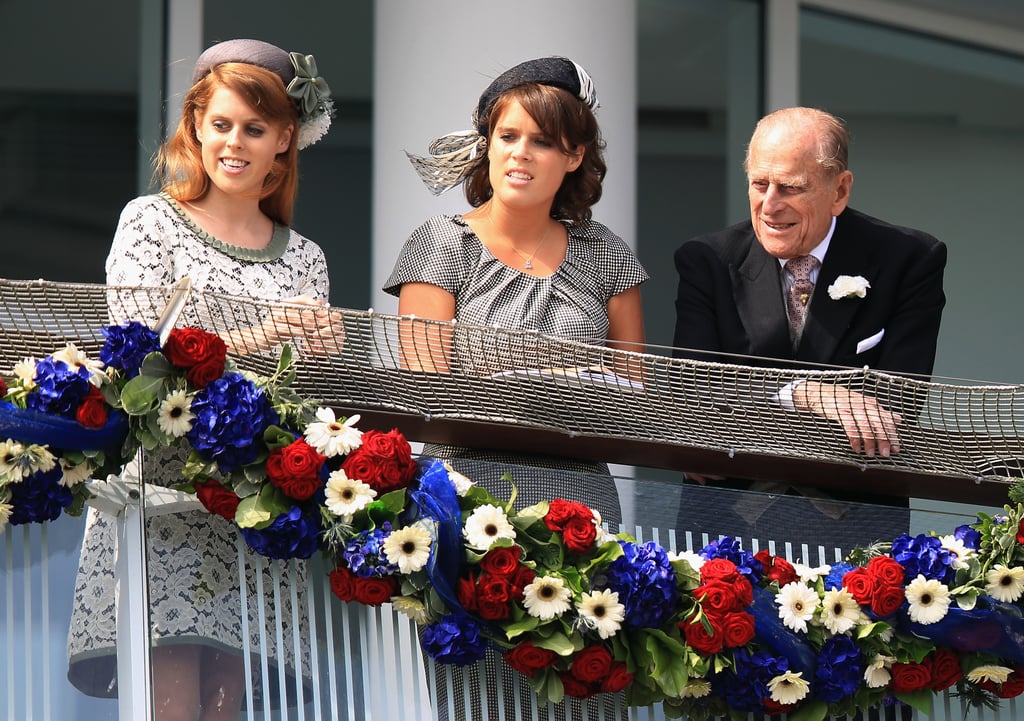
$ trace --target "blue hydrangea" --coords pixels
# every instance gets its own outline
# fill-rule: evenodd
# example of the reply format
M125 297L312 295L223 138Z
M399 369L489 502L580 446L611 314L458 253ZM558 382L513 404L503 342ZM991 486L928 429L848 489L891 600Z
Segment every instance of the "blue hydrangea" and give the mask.
M397 565L389 562L383 548L386 538L390 535L392 528L390 523L386 522L379 528L361 532L347 542L343 551L342 555L348 567L354 575L364 578L390 576L398 573L399 569Z
M648 542L642 545L624 541L619 541L624 553L613 561L606 573L605 587L618 593L619 602L625 606L625 625L644 628L659 628L676 609L679 595L674 572L665 549L656 543Z
M210 383L196 394L190 409L196 416L186 438L204 460L217 463L222 472L228 473L255 460L261 449L261 439L268 426L278 423L279 419L262 389L238 373L229 373Z
M849 563L843 562L838 562L831 565L830 571L824 580L824 590L833 590L843 588L843 577L849 572L853 570L855 566Z
M725 536L720 539L712 541L698 553L706 559L722 558L732 561L740 573L744 574L753 585L757 585L763 575L763 565L749 552L742 549L739 541L730 536Z
M965 524L956 527L953 534L955 538L963 542L966 547L975 550L979 550L981 543L981 533L970 525Z
M42 522L56 520L73 501L73 495L70 489L60 483L63 473L61 467L58 465L48 471L35 473L16 483L12 483L7 486L11 495L9 503L14 507L8 521L13 525Z
M488 643L481 632L480 627L470 616L451 614L442 617L440 621L426 626L421 637L421 645L424 651L438 663L461 665L472 664L484 657Z
M306 513L298 506L292 506L288 512L280 514L270 526L262 529L242 528L241 532L248 545L256 552L268 558L286 560L293 558L308 559L318 550L321 531L320 516L317 512Z
M129 377L135 377L139 372L143 361L147 355L160 350L159 334L146 326L134 320L123 325L107 327L101 331L107 340L100 351L99 358L106 366L122 370Z
M732 708L749 712L764 711L762 699L770 697L769 683L771 679L786 672L789 667L787 660L781 656L774 656L766 651L759 651L752 653L745 648L739 648L733 655L735 666L713 676L713 689L715 694L722 697Z
M904 532L893 541L890 556L905 567L905 582L909 583L919 575L945 583L951 582L955 575L953 564L956 559L955 555L943 547L941 540L936 537L923 534L912 537Z
M866 666L864 659L854 641L849 636L839 635L826 640L818 654L814 680L811 689L814 696L829 703L835 703L852 694L859 688Z
M26 406L39 412L73 419L77 409L90 390L90 372L86 367L70 368L64 361L54 360L51 356L36 362L35 382L37 386L26 398Z

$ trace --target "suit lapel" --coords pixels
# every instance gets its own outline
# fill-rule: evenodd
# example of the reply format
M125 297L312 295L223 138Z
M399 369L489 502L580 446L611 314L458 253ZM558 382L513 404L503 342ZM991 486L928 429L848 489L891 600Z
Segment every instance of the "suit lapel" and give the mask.
M840 216L815 287L802 338L797 353L797 359L820 363L832 363L837 346L850 326L857 311L862 305L856 302L832 300L826 289L841 275L860 276L870 279L877 276L878 265L865 251L862 240L843 232L846 226Z
M750 237L750 249L739 265L730 265L733 283L735 304L749 341L749 353L760 356L779 358L791 358L793 353L789 335L787 316L782 296L779 262L765 252L751 230Z

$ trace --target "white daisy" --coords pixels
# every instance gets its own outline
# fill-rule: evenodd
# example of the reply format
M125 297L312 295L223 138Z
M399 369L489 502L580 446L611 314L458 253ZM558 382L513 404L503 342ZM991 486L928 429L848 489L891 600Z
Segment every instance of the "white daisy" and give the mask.
M711 692L711 683L705 679L699 678L690 678L680 694L681 699L690 698L702 698L708 696Z
M684 551L677 553L669 553L669 561L682 560L686 561L691 568L695 571L699 571L706 561L704 557L692 551Z
M0 501L0 534L2 534L8 525L9 519L13 511L13 506L7 503Z
M881 688L887 686L891 679L891 673L890 669L895 660L894 657L876 654L871 662L865 670L863 677L868 688Z
M562 578L554 575L550 576L537 576L534 581L524 588L524 606L531 615L545 621L553 619L570 609L570 603L571 595Z
M15 365L13 371L14 375L19 379L21 386L27 390L32 389L36 385L34 380L36 372L36 358L25 358Z
M13 440L0 441L0 478L5 478L8 483L16 483L39 471L44 472L51 470L56 464L56 457L44 446L32 444L25 445Z
M768 686L772 700L778 703L787 705L796 703L805 698L809 692L809 683L802 677L802 673L794 673L789 671L773 678L769 681Z
M415 623L419 625L425 625L430 619L430 615L423 603L414 597L404 596L391 597L391 603L394 609L403 614Z
M1001 602L1016 602L1024 592L1024 568L1018 567L1008 568L998 563L986 573L986 593Z
M835 635L845 634L859 622L862 616L862 612L858 603L849 591L844 588L826 591L821 602L821 612L820 617L822 625L831 633Z
M102 362L89 358L87 354L79 350L74 343L68 343L64 349L52 354L53 360L62 361L74 372L83 367L90 373L89 382L98 388L106 378Z
M966 673L966 678L973 683L979 683L987 681L997 684L1002 684L1007 680L1013 671L1012 668L996 665L982 665L971 670Z
M62 476L60 480L61 485L70 488L84 481L89 478L93 470L93 466L88 459L76 465L70 464L63 457L60 461L62 472Z
M603 524L597 524L596 528L595 547L599 547L606 543L617 541L615 535L606 530Z
M905 589L905 595L909 605L909 614L913 622L928 625L940 621L947 613L950 602L949 589L937 579L928 579L920 573Z
M376 490L359 480L349 478L343 469L338 469L329 475L325 490L325 505L331 513L343 518L348 517L365 508L377 495Z
M619 602L617 592L606 589L591 593L583 592L581 601L575 604L580 617L590 629L596 630L602 639L606 639L618 633L625 616L625 606Z
M807 585L813 585L821 578L826 576L831 572L831 565L823 565L812 567L802 563L795 562L791 564L801 582Z
M160 430L164 433L175 438L179 438L190 432L195 415L191 412L191 397L183 390L175 390L168 394L161 403L158 411L157 422Z
M315 413L320 422L310 423L306 428L304 434L307 443L325 456L334 457L347 454L361 445L362 441L362 431L354 427L361 417L357 414L347 418L344 422L337 420L333 409L320 407Z
M383 545L384 551L390 563L398 565L401 573L408 574L421 570L426 564L429 559L431 547L431 535L421 527L411 525L399 529L389 534Z
M469 545L475 549L487 551L494 541L500 538L514 539L516 535L515 529L509 522L505 513L502 509L490 504L486 504L476 508L466 521L463 531Z
M969 565L968 561L977 556L976 550L967 547L962 539L959 539L952 535L947 535L940 538L943 548L955 557L952 564L954 569L966 569Z
M464 497L474 485L473 481L466 476L454 469L448 461L443 464L447 472L449 480L453 483L458 496Z
M775 601L780 607L779 616L783 621L784 625L792 630L802 632L807 632L807 622L812 619L820 601L815 591L802 583L798 582L792 582L785 585L776 596Z

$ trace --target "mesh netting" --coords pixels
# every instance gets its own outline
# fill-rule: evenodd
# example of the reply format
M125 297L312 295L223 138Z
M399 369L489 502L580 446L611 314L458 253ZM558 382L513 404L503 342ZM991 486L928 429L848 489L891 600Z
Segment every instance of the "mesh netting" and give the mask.
M675 359L665 355L624 351L566 341L536 333L411 319L367 311L332 309L315 314L309 308L188 290L176 323L234 335L233 347L256 349L234 357L239 366L267 375L275 371L278 349L265 340L296 336L298 392L332 407L374 409L434 418L457 419L557 431L568 435L630 440L708 450L828 462L861 468L878 467L975 480L1016 478L1024 467L1024 387L967 382L927 382L871 370L797 371ZM0 371L6 374L22 358L45 356L72 342L95 357L105 341L100 330L111 323L133 319L155 325L174 293L172 288L125 288L86 284L0 280ZM899 431L900 454L870 459L853 452L840 425L809 413L785 410L775 398L780 388L801 378L839 385L879 399L904 416Z

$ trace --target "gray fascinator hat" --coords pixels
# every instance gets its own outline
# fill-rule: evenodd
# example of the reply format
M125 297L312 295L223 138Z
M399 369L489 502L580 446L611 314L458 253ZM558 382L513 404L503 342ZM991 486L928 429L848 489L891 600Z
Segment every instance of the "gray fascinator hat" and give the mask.
M192 80L193 85L203 78L216 66L227 63L241 63L259 66L276 74L282 79L287 93L296 104L299 120L297 147L302 149L320 140L329 130L334 109L329 87L324 79L319 76L314 56L294 52L287 52L272 44L254 39L234 39L221 42L208 48L199 56L194 69Z
M560 88L569 92L595 111L599 106L595 86L590 76L584 68L568 58L555 56L525 61L502 73L482 93L472 117L472 129L448 134L433 141L428 148L429 157L406 154L422 181L435 196L460 184L465 178L479 153L483 151L491 112L498 97L506 91L526 84L541 84Z

